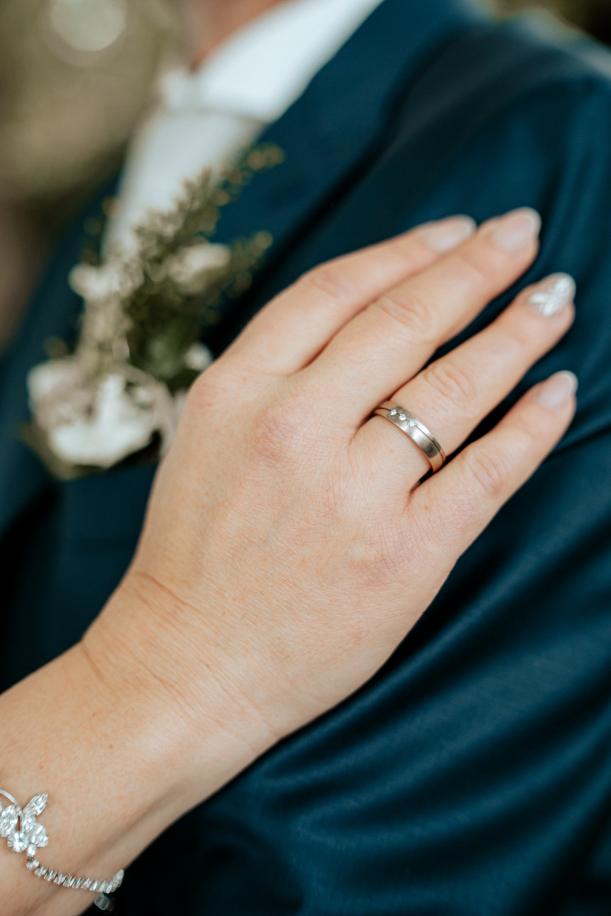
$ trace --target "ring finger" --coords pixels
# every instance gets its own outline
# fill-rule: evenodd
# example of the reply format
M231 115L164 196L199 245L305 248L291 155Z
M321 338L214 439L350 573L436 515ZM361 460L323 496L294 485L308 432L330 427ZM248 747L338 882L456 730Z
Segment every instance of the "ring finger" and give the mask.
M329 402L336 423L340 415L343 424L354 434L378 404L407 379L415 375L442 344L451 339L471 322L488 304L521 276L534 258L537 250L540 218L533 210L523 209L484 224L475 236L428 268L389 290L345 325L301 375L301 383L309 386L313 395ZM325 395L328 391L333 393L332 403Z
M575 283L567 274L556 274L525 290L490 326L443 357L433 362L399 390L391 400L410 411L429 428L448 454L457 449L474 429L511 391L531 366L558 342L573 323ZM377 471L388 481L388 473L399 473L414 485L430 468L423 452L403 433L384 418L375 416L365 424L355 438L353 446L368 464L374 461Z

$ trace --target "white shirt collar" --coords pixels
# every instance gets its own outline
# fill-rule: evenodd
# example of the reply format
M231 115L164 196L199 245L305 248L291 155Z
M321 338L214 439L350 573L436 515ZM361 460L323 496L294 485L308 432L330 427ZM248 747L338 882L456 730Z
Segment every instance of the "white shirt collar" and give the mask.
M286 0L238 31L212 54L195 73L182 70L167 73L162 85L162 94L166 105L172 110L206 110L230 112L264 123L271 123L279 118L301 94L315 74L339 49L382 0Z

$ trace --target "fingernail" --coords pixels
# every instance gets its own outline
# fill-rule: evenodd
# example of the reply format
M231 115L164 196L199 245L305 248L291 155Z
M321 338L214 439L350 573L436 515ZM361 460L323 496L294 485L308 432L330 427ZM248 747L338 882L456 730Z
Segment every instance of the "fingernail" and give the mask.
M530 208L522 208L509 214L496 223L490 234L490 239L500 250L511 253L516 252L530 245L539 235L541 228L541 218L537 212Z
M441 253L448 251L462 243L476 231L476 222L468 216L457 216L429 226L422 230L422 237L433 250Z
M565 405L576 392L578 387L578 380L576 375L569 371L564 371L556 374L551 377L539 387L536 395L536 399L540 405L548 409L555 410Z
M554 316L563 310L574 301L576 292L576 283L569 274L559 273L549 277L534 287L525 301L530 305L540 314L546 317Z

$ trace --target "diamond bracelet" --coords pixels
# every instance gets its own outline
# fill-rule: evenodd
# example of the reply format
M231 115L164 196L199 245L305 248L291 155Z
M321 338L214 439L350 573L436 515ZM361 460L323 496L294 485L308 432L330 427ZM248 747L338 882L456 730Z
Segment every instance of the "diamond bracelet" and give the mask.
M0 796L10 803L4 807L0 802L0 837L7 839L8 848L17 853L27 855L26 867L33 875L50 883L67 888L86 891L97 895L94 903L97 908L107 912L114 908L113 901L109 895L117 891L123 882L124 870L119 870L110 880L99 880L56 871L41 864L37 857L38 849L48 846L48 837L45 827L36 820L48 806L48 795L44 793L37 794L22 809L12 793L0 788Z

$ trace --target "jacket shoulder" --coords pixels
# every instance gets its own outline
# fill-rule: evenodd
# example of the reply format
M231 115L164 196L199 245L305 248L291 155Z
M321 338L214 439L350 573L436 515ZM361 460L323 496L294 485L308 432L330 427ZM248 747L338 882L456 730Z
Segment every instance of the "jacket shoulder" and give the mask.
M465 129L476 129L479 124L519 110L523 119L532 111L557 116L560 102L564 118L588 118L597 108L601 114L608 113L611 102L611 52L591 39L561 25L549 16L530 15L503 22L481 23L457 34L435 53L415 78L402 87L397 106L398 123L420 130L427 125L462 121Z

